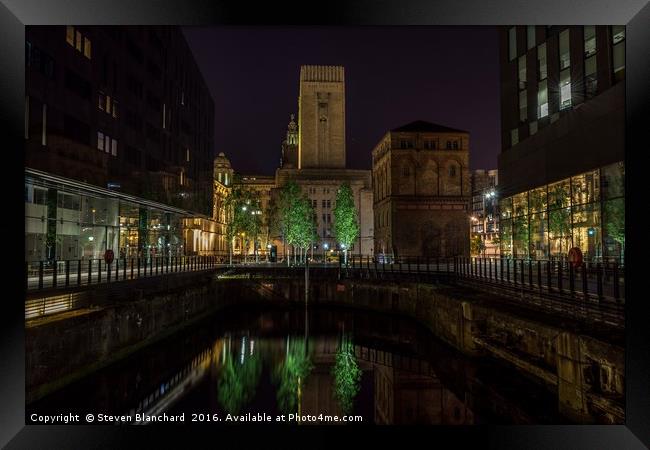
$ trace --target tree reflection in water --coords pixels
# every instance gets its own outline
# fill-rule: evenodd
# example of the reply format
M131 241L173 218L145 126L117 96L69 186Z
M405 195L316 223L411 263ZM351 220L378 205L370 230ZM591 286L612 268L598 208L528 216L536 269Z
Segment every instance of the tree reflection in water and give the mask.
M332 370L335 385L334 393L343 413L347 415L352 412L354 404L354 400L360 390L360 383L362 375L362 370L360 369L354 354L354 347L351 339L349 335L343 334L340 344L336 354L335 364Z
M284 414L299 413L300 399L299 397L306 380L314 367L311 360L311 352L310 347L304 338L287 336L287 342L286 355L284 361L279 364L275 369L273 375L274 382L277 386L276 394L278 409Z
M254 353L254 341L250 342L250 350L246 348L247 337L242 337L242 344L240 353L234 357L230 351L223 351L224 359L218 378L218 400L223 409L228 413L233 414L238 414L255 396L262 369L261 359L258 353Z

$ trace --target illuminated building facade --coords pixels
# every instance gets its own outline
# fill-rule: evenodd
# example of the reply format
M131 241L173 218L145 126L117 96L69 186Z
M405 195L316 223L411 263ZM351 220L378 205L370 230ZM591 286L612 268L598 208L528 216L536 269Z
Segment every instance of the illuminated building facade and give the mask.
M176 207L206 216L211 214L211 170L214 147L214 102L180 28L172 26L27 26L25 32L26 91L25 96L25 163L26 167Z
M624 171L625 101L625 26L514 26L500 28L502 150L499 156L500 233L502 255L538 259L565 259L570 248L578 247L588 261L623 261L625 244Z
M480 248L471 248L472 254L478 254L486 256L498 256L500 252L500 246L498 241L499 233L499 228L498 191L497 187L498 179L498 171L481 169L472 171L472 198L470 224L470 239L480 238L482 244ZM471 241L471 247L475 241Z

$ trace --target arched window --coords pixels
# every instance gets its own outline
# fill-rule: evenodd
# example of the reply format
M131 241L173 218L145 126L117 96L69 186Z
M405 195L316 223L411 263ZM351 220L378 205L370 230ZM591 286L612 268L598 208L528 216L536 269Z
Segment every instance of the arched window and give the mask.
M451 149L451 141L446 141L446 149Z
M449 176L451 177L455 177L457 172L456 165L452 163L449 167Z
M453 149L457 149L459 148L458 143L458 142L456 139L453 143Z

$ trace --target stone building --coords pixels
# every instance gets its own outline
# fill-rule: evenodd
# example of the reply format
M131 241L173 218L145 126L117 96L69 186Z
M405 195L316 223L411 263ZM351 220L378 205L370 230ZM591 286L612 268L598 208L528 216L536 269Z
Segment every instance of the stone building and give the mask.
M212 217L191 217L183 220L183 228L185 248L189 254L208 255L215 255L224 258L228 253L228 244L226 238L226 229L227 223L226 219L225 200L231 191L234 172L228 159L222 151L213 161L213 177L212 202L213 206Z
M300 75L298 138L298 168L345 168L346 163L345 142L345 91L344 68L339 66L308 66L301 66Z
M286 138L282 143L282 150L280 162L280 167L293 168L298 168L298 127L294 119L295 118L294 114L290 114L290 121L287 128Z
M234 184L240 187L242 190L252 192L260 201L260 206L262 213L263 220L258 242L257 254L262 257L266 257L269 249L267 245L272 244L273 239L272 235L274 228L270 222L272 223L274 214L272 210L273 206L271 199L271 194L276 185L275 177L271 175L241 175L236 178ZM235 242L234 254L243 254L240 239ZM249 255L255 255L254 242L249 242L248 248L245 252Z
M469 165L469 132L422 121L416 121L387 132L372 151L375 229L375 252L383 254L391 254L398 257L409 256L444 257L469 254L469 218L468 210L471 188Z
M287 161L276 172L275 178L276 188L281 189L289 180L293 180L300 186L311 201L316 214L319 240L314 251L314 257L323 258L337 250L338 246L334 229L334 214L335 202L338 189L343 183L349 183L353 192L359 226L359 237L349 250L351 255L362 256L373 256L373 227L371 173L367 170L356 170L346 169L345 128L345 87L344 68L339 66L302 66L300 72L300 91L298 105L298 115L299 121L297 127L292 117L287 130L287 138L283 144L283 162ZM281 236L277 235L278 254L282 254Z
M483 244L480 254L487 256L498 256L500 252L498 237L499 211L498 208L498 192L497 188L498 178L498 173L497 169L491 170L479 169L472 172L472 192L471 223L470 237L479 236Z

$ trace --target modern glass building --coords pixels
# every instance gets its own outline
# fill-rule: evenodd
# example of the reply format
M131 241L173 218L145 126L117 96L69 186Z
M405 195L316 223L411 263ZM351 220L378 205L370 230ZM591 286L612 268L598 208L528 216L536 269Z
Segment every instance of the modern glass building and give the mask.
M624 221L625 213L624 164L619 162L511 196L500 201L501 254L519 258L546 259L565 259L570 248L577 247L581 249L585 260L596 262L614 260L622 263L624 257L625 237Z
M499 155L500 237L502 255L508 257L543 259L567 259L570 248L579 247L586 261L616 261L623 265L625 252L625 202L624 181L625 119L625 26L522 26L500 27L501 104L502 148Z
M160 255L177 255L185 253L182 226L182 219L189 217L197 218L196 214L169 206L31 169L25 169L25 255L27 261L103 258L106 249L112 249L116 257L144 257Z

